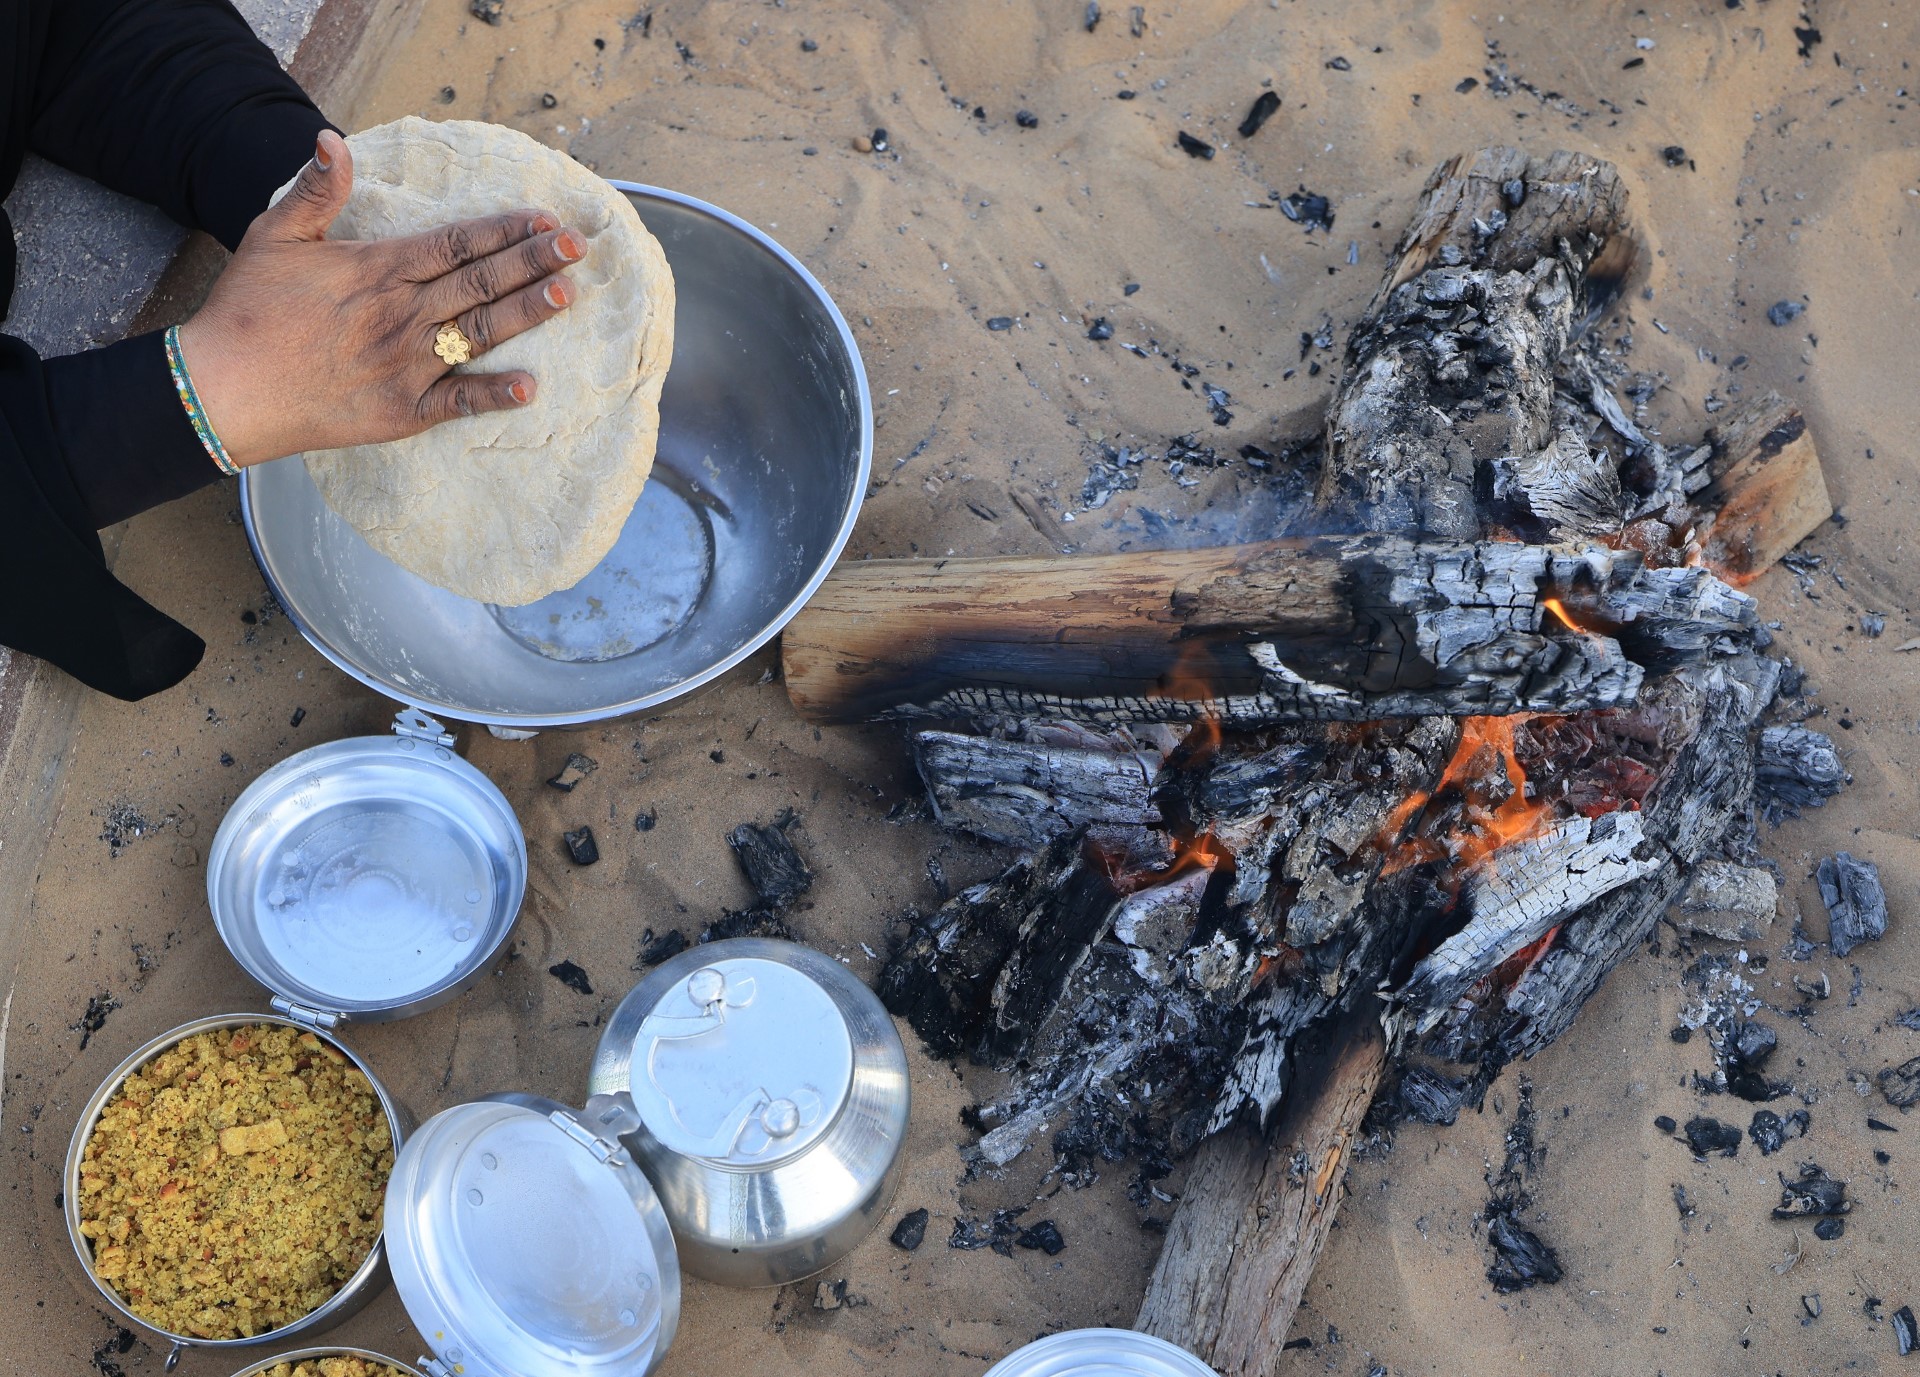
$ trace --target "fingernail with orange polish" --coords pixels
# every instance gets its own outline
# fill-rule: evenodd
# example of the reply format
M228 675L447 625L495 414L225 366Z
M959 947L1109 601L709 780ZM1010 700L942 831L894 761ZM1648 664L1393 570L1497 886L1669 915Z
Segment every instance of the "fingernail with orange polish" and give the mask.
M508 385L508 393L516 404L524 405L529 401L529 394L527 386L524 380L516 380Z
M570 286L565 279L555 278L545 286L543 295L550 306L556 309L565 308L571 304L572 294Z
M576 261L582 257L586 251L586 243L578 233L570 229L563 232L556 241L556 246L562 258L567 261Z

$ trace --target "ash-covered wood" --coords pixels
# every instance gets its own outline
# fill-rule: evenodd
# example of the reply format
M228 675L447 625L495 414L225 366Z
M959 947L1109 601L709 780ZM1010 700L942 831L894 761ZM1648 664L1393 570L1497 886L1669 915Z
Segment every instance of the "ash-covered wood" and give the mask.
M1153 828L1164 821L1152 798L1153 781L1160 768L1162 753L1129 740L1072 746L1048 740L1027 741L924 730L913 737L914 759L940 823L1004 844L1033 851L1066 832L1091 825L1096 830Z
M1757 783L1763 795L1773 800L1780 812L1792 817L1802 807L1819 807L1851 781L1831 738L1800 725L1766 727L1760 734L1756 767Z
M1026 717L1095 723L1215 721L1227 728L1249 728L1287 721L1576 711L1632 702L1650 665L1664 667L1700 658L1755 625L1754 603L1700 569L1646 568L1637 553L1601 547L1563 549L1493 541L1421 542L1375 535L1281 540L1224 548L1092 556L863 561L838 568L784 634L785 683L798 709L813 721Z
M1833 510L1812 436L1799 409L1770 391L1750 403L1708 435L1714 450L1710 462L1711 481L1700 495L1699 505L1712 516L1700 539L1705 565L1739 586L1765 571L1832 516Z
M1835 957L1845 957L1862 941L1876 941L1885 934L1888 923L1887 899L1874 863L1860 861L1843 851L1820 862L1815 873L1829 921L1829 943Z
M1877 1079L1882 1093L1888 1102L1898 1108L1907 1109L1920 1102L1920 1057L1916 1057L1898 1066L1885 1068L1878 1073Z
M764 906L777 909L790 904L810 888L814 878L811 869L795 848L782 827L742 823L729 834L728 841L746 877Z
M1750 942L1761 940L1774 919L1778 896L1777 882L1771 870L1710 858L1699 862L1669 914L1674 924L1690 932L1731 941Z

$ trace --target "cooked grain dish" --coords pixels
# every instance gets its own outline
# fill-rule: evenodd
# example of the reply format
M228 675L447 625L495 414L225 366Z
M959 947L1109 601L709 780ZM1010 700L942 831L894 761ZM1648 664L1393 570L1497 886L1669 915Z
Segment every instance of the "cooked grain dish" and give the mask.
M320 1306L348 1280L367 1257L380 1233L382 1197L393 1162L392 1132L371 1083L340 1052L310 1031L275 1025L250 1025L195 1034L156 1056L132 1075L109 1101L84 1150L80 1172L80 1232L91 1241L94 1274L117 1293L134 1314L163 1331L206 1339L246 1338L289 1324Z
M258 1377L409 1377L402 1370L383 1363L376 1363L357 1356L343 1355L326 1357L303 1359L297 1363L280 1362L262 1371Z

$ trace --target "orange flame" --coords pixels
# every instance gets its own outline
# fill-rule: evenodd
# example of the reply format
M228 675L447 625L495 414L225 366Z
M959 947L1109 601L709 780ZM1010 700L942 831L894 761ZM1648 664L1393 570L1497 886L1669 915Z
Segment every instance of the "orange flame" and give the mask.
M1530 715L1468 717L1462 720L1460 742L1433 791L1413 793L1396 807L1381 835L1381 843L1390 850L1387 873L1450 855L1456 875L1505 845L1538 834L1552 818L1549 805L1526 798L1526 774L1517 756L1513 729ZM1443 840L1403 836L1433 798L1451 787L1457 787L1466 800L1459 826ZM1489 786L1494 768L1503 768L1511 793L1502 801L1494 804Z
M1582 624L1572 616L1561 599L1557 597L1542 598L1542 606L1551 613L1567 628L1579 634L1590 636L1598 634Z

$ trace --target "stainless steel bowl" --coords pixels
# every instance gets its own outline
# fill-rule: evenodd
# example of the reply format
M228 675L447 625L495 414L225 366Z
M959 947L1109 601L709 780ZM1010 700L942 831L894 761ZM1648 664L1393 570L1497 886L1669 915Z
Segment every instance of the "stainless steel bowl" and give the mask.
M1096 1328L1056 1333L1019 1349L988 1370L984 1377L1213 1377L1213 1369L1189 1353L1164 1340L1141 1332L1111 1328Z
M315 1347L274 1355L251 1364L240 1371L233 1377L261 1377L278 1364L296 1364L302 1361L334 1357L356 1357L369 1362L390 1366L411 1377L420 1377L419 1370L412 1365L369 1350L344 1347Z
M242 519L267 582L305 637L341 670L370 687L434 713L511 730L576 725L647 710L710 682L772 639L814 591L844 547L865 492L871 463L872 411L864 369L852 333L824 289L796 259L758 229L704 201L660 189L616 181L661 243L674 274L677 299L674 354L663 392L658 450L653 475L614 549L580 585L524 608L496 608L439 589L375 553L321 498L298 455L246 470L241 477Z
M761 939L736 939L691 949L658 966L618 1007L601 1039L593 1064L587 1115L618 1133L652 1183L672 1226L683 1270L712 1282L751 1287L790 1284L832 1265L872 1230L892 1197L909 1117L910 1093L904 1046L878 999L838 961L800 945Z
M64 1212L72 1246L87 1280L112 1309L130 1324L166 1339L173 1346L167 1363L170 1370L182 1349L239 1350L313 1334L340 1322L361 1308L386 1282L383 1236L377 1237L368 1257L340 1289L321 1306L287 1325L247 1338L209 1340L163 1330L136 1315L113 1289L93 1274L91 1244L80 1231L81 1169L84 1150L106 1106L130 1075L159 1054L187 1038L203 1032L249 1025L274 1025L314 1032L366 1075L387 1118L397 1155L411 1121L365 1062L347 1046L309 1024L271 1014L234 1014L209 1016L182 1025L146 1043L121 1062L84 1105L70 1143L63 1177Z

